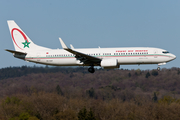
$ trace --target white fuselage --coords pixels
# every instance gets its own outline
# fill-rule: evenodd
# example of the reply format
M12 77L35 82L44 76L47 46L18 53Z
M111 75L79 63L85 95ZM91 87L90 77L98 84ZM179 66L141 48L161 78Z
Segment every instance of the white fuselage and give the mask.
M170 61L176 58L176 56L170 53L162 53L167 50L165 50L157 48L141 47L127 47L129 48L123 47L125 48L101 48L81 49L73 49L77 51L88 55L97 57L101 59L117 59L118 63L118 65L137 64L156 64L165 63ZM46 49L48 50L36 51L29 51L27 55L26 55L24 59L27 61L44 64L48 65L61 66L84 66L84 64L77 59L76 59L74 55L67 51L63 49L54 49L56 50L50 49ZM14 56L19 58L21 57L19 56Z
M135 64L155 64L162 65L176 58L176 56L172 54L165 50L157 48L141 47L108 48L95 48L79 49L75 49L71 44L71 48L68 48L64 42L61 38L59 38L61 45L63 49L57 49L55 50L43 47L35 44L22 30L15 22L14 20L9 20L7 21L14 46L15 50L11 50L7 49L5 50L11 53L17 58L19 58L28 61L47 65L60 66L91 66L87 69L90 73L94 73L95 71L94 66L98 66L102 67L106 69L113 68L119 68L120 65Z

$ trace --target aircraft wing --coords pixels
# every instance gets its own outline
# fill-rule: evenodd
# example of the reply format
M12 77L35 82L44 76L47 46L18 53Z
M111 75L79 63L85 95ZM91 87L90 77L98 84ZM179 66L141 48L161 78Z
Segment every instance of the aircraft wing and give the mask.
M101 61L101 59L96 57L85 54L80 52L76 51L73 49L68 48L62 40L60 37L59 39L63 49L75 55L75 59L76 57L78 61L79 60L85 64L90 65L96 65L94 64L99 65Z

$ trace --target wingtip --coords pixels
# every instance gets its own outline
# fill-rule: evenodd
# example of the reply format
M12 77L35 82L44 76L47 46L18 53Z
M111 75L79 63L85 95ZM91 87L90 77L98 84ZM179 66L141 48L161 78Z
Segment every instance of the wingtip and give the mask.
M71 43L70 45L71 49L74 49L73 45Z

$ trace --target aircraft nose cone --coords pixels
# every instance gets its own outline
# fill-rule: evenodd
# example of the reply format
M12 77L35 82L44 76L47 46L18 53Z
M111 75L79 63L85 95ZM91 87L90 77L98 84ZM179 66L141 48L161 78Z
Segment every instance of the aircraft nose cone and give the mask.
M176 59L176 56L174 54L174 59Z
M176 60L176 56L172 54L173 61L175 58Z

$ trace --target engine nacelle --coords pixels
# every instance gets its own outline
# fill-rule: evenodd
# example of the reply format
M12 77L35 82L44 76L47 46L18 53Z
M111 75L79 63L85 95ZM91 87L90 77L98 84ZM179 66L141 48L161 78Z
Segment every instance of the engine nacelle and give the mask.
M101 67L103 67L105 69L118 68L119 68L119 66L117 60L118 59L102 59L101 63Z

